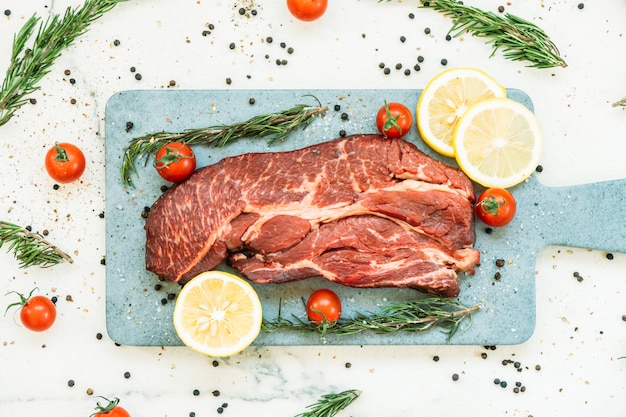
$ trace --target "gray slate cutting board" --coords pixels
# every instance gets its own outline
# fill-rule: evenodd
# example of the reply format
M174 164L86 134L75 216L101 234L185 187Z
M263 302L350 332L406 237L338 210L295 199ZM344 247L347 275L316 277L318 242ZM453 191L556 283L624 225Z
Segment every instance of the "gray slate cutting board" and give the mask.
M150 159L146 167L139 163L140 177L134 179L137 188L122 187L119 174L123 149L132 137L159 131L176 132L191 128L233 123L264 113L286 109L298 103L314 103L311 94L330 107L325 118L317 120L306 129L292 134L285 142L269 146L266 140L242 140L222 148L195 147L199 167L214 163L227 156L250 152L291 150L338 137L342 129L348 134L375 132L375 113L385 100L402 102L414 110L421 90L305 90L235 90L203 91L162 90L158 91L124 91L110 97L106 109L106 327L111 338L119 344L155 346L181 345L172 324L173 300L163 301L178 293L179 285L162 282L144 268L144 220L140 213L158 198L165 183L153 170ZM552 244L620 252L626 252L626 219L618 213L602 222L587 221L600 209L598 202L607 207L623 207L626 181L615 181L571 187L553 188L542 186L536 176L511 189L518 202L518 214L511 224L487 234L484 226L478 221L476 248L481 251L481 264L474 275L462 275L461 302L468 306L479 305L483 308L474 315L471 327L456 334L450 344L500 345L522 343L532 335L535 325L535 263L537 254L544 247ZM382 306L419 296L413 289L356 289L338 286L319 278L294 283L275 285L255 285L263 304L264 316L269 319L277 317L279 304L284 317L295 315L304 318L303 300L316 288L329 287L344 299L344 315L349 316L356 312L376 311ZM254 345L404 345L445 344L447 335L438 328L425 333L363 334L348 336L320 336L287 331L260 334ZM406 138L428 154L454 166L454 161L435 154L422 142L415 126ZM531 99L523 91L508 89L508 96L533 110ZM505 266L500 268L495 265L496 259L505 259ZM125 130L128 121L135 125L130 131ZM336 103L341 106L340 112L333 109ZM348 114L348 120L342 120L341 113ZM495 272L500 272L501 279L494 279ZM163 285L159 291L154 289L155 284Z

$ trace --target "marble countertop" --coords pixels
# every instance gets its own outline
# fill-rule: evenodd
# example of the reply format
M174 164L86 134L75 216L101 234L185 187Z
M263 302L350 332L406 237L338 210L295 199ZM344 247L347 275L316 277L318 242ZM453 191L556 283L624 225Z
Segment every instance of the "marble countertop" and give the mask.
M431 10L418 9L418 1L332 0L324 17L308 24L292 19L283 1L238 0L216 1L128 0L105 15L61 55L32 97L37 103L23 106L9 123L0 127L1 219L48 232L48 238L70 253L76 262L45 269L20 269L12 255L0 249L0 309L14 301L4 294L10 291L26 293L36 286L41 294L57 297L58 321L47 332L33 333L21 327L12 312L0 317L0 416L89 416L99 396L118 397L132 416L207 416L222 415L295 416L326 393L360 388L363 395L340 416L425 415L459 415L510 416L587 415L622 416L626 407L626 358L626 307L626 255L585 248L545 247L536 258L536 324L534 334L522 344L498 346L254 346L233 357L213 360L183 347L118 346L108 337L105 319L105 105L111 96L124 90L201 89L420 89L446 66L482 68L506 86L523 90L532 98L545 138L541 182L552 187L626 178L626 113L610 104L626 96L624 65L626 4L545 0L509 2L482 1L479 7L498 13L498 6L541 26L556 44L569 67L539 70L508 60L471 35L445 40L451 21ZM0 18L0 73L4 74L10 58L12 37L34 12L44 18L80 1L2 0ZM57 140L77 143L87 155L87 169L80 181L55 188L43 166L44 151ZM425 57L420 71L403 72L413 67L419 54ZM381 61L392 69L387 76L379 66ZM585 222L602 222L603 218L580 218ZM493 383L495 379L508 382L505 388Z

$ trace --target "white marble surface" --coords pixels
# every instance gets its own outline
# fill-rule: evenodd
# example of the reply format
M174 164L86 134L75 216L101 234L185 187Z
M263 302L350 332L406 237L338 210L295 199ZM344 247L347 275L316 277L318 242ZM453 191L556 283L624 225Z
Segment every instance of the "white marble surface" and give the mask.
M626 95L624 66L626 2L589 2L546 0L468 2L496 12L498 5L543 27L557 44L570 67L537 71L503 59L500 53L489 59L490 48L471 36L444 41L450 22L433 11L417 9L417 1L331 0L326 16L312 24L293 20L282 1L217 1L129 0L98 21L59 59L33 96L38 104L24 106L7 125L0 127L0 219L49 231L49 238L72 254L76 262L47 269L19 269L11 255L0 250L0 306L3 311L10 302L7 291L27 292L36 285L47 296L57 296L58 320L50 331L34 334L19 326L12 314L0 317L0 416L89 416L98 396L118 397L134 417L214 416L222 403L229 403L222 415L294 416L325 393L357 387L364 393L342 416L426 415L541 416L623 416L626 408L626 359L617 359L626 355L626 256L616 253L611 261L603 251L548 247L537 257L537 322L535 334L525 343L488 350L481 346L328 347L254 347L235 357L214 362L183 347L154 348L117 346L106 336L105 311L104 220L97 215L104 210L104 106L111 94L128 89L164 89L172 79L180 89L369 88L420 88L443 68L439 59L446 58L451 66L471 66L485 69L507 87L521 88L531 96L546 139L542 179L547 185L564 185L625 178L626 112L610 104ZM0 75L9 63L11 37L34 12L44 17L78 1L1 0L0 5ZM86 151L88 167L81 181L55 189L42 164L45 149L57 140L76 142ZM427 57L420 72L406 76L392 68L399 62L411 68L418 54ZM521 372L501 363L510 359L521 363ZM257 15L239 16L240 7L257 10ZM377 65L383 60L393 70L385 76ZM494 377L509 382L506 390L493 384ZM290 56L278 45L282 41L296 50ZM527 388L522 394L512 392L517 380ZM133 65L143 77L139 82L128 69ZM216 26L209 36L201 36L210 22ZM275 58L288 59L286 66L276 66ZM582 283L572 276L579 271Z

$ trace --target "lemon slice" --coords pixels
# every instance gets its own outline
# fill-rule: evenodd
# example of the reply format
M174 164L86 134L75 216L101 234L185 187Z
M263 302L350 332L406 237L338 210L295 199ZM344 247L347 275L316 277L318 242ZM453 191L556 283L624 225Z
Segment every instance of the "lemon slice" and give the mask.
M476 103L489 98L500 97L506 97L506 89L495 81L492 77L480 70L471 68L452 68L442 72L429 81L419 97L416 110L416 119L419 132L423 140L436 151L448 157L454 157L455 151L453 145L453 134L455 126L458 120L469 107Z
M457 163L469 178L486 187L494 187L507 188L519 183L530 176L539 162L542 146L542 135L534 114L523 105L510 99L495 98L479 102L466 111L457 124L454 134L454 142Z
M222 357L234 355L249 346L259 334L262 320L262 307L258 295L248 282L232 274L219 271L210 271L199 274L184 285L177 298L173 316L174 327L181 341L190 348L200 353L214 357Z

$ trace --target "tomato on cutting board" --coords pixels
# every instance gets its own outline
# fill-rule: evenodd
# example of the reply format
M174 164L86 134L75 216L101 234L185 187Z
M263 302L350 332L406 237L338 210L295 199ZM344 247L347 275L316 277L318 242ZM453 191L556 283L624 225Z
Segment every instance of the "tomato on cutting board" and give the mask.
M291 14L298 19L304 21L312 21L321 17L325 12L328 5L328 0L287 0L287 6Z
M508 190L501 188L489 188L481 193L475 205L477 216L482 222L489 226L496 227L504 226L512 221L515 215L517 206L515 198Z
M306 304L307 315L310 321L317 324L327 322L333 323L339 320L342 310L342 306L341 301L337 294L328 289L320 289L313 292L309 297Z
M413 123L413 118L411 110L401 103L393 102L388 104L385 100L385 104L378 110L376 117L376 124L379 131L383 136L391 138L399 138L407 134L411 128Z
M20 310L20 320L25 327L32 331L39 332L47 330L54 324L57 314L55 304L47 297L42 295L32 296L36 288L30 292L28 296L12 291L6 294L15 293L20 297L20 301L9 305L4 314L13 307L18 306Z
M170 182L182 182L191 176L195 170L196 166L196 157L190 146L181 142L171 142L161 147L157 152L155 156L154 166L161 177Z
M84 172L86 165L85 157L82 151L75 145L68 143L58 143L58 142L47 151L45 158L45 168L51 178L60 183L69 183L78 179Z
M118 417L130 417L130 414L123 407L119 406L119 399L114 397L113 401L103 397L99 397L107 401L107 405L103 406L98 402L95 408L96 412L89 417L97 416Z

